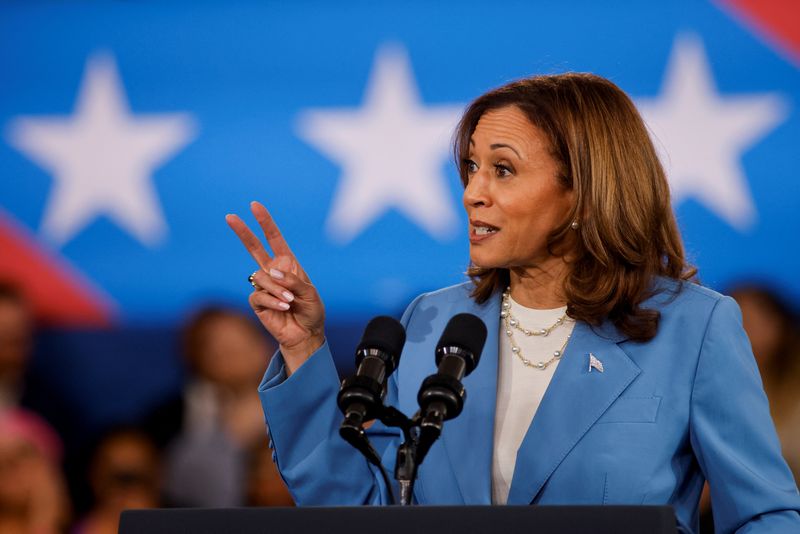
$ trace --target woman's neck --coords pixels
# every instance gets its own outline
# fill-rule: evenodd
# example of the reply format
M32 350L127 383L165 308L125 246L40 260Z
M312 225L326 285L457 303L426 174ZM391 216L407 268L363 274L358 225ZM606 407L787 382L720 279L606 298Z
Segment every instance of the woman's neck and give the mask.
M516 302L525 307L537 309L553 309L567 305L566 298L563 294L563 282L566 277L568 266L561 258L552 258L554 260L540 266L521 268L511 268L509 272L510 278L511 296Z

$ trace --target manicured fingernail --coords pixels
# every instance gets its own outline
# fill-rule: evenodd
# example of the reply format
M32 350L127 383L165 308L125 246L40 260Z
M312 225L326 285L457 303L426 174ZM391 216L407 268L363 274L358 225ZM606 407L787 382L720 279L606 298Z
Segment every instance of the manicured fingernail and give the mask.
M287 301L291 302L293 301L295 297L294 296L291 292L287 291L283 291L282 294L282 295Z
M288 310L290 307L289 303L281 302L278 304L279 308L280 308L284 310Z
M269 275L274 278L277 279L283 279L284 277L284 273L276 269L272 268L269 271Z

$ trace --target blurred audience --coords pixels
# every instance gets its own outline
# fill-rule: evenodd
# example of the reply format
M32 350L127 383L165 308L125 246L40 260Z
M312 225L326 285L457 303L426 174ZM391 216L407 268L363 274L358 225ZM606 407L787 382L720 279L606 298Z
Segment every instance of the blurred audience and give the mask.
M18 409L8 409L0 412L0 532L5 534L26 533L46 534L60 532L66 527L70 514L70 507L66 488L60 470L61 444L57 435L45 421L33 413Z
M149 419L149 426L165 446L165 496L169 504L177 506L216 507L241 506L245 504L248 461L248 451L258 446L266 446L266 429L257 389L260 379L275 348L249 314L218 307L209 307L198 312L186 325L183 335L183 347L190 374L184 393L158 408Z
M223 507L244 506L290 506L294 504L273 463L257 388L275 346L249 314L220 307L208 307L195 314L182 330L182 348L188 373L185 390L149 414L142 428L122 428L102 436L93 452L84 445L61 465L65 450L59 433L71 429L77 420L70 410L71 404L55 396L46 367L32 365L36 331L34 317L21 290L0 280L0 533L51 533L67 531L73 510L64 475L64 467L81 482L71 489L82 496L78 513L82 516L72 532L83 534L117 532L120 512L125 509L165 506ZM91 453L88 477L84 477L86 461L75 459ZM80 492L87 481L93 495L89 506L88 488Z
M33 307L21 287L9 281L0 280L0 410L21 408L44 419L51 429L57 433L63 448L62 467L72 498L72 507L81 504L80 491L83 474L80 464L81 449L74 438L83 436L77 429L81 426L76 423L80 420L70 399L63 396L63 377L49 369L49 359L40 354L34 359L34 351L37 345L38 326Z
M158 451L152 439L141 431L132 428L116 430L108 433L101 439L93 454L89 474L89 480L94 498L94 506L73 531L77 534L115 534L118 529L120 513L127 509L155 508L161 506L161 463Z

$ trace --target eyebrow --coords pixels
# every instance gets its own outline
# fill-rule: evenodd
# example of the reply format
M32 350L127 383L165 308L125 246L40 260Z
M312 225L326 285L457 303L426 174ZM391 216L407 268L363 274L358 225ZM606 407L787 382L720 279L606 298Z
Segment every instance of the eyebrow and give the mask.
M494 150L500 148L507 148L511 150L521 159L523 159L521 156L518 151L511 146L507 144L501 143L497 143L490 145L490 149ZM474 146L474 140L470 137L469 144L470 146Z
M514 152L520 159L523 159L519 153L511 146L507 144L501 143L496 143L489 146L493 150L500 148L507 148Z

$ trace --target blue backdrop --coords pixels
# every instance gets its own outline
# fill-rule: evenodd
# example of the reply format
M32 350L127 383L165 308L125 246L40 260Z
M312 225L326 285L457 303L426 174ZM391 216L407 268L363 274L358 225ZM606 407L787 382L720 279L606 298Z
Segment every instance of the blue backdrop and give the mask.
M224 221L225 213L248 215L248 202L256 198L268 206L324 298L331 326L360 324L377 313L398 313L417 293L461 281L468 261L466 221L460 202L460 188L449 150L450 133L464 105L483 91L520 76L571 70L594 72L612 79L636 100L653 131L670 176L677 214L690 256L705 283L718 290L739 279L763 278L796 300L800 294L798 232L800 141L800 55L735 2L401 2L226 2L165 0L157 2L75 2L7 1L0 5L0 240L0 271L19 280L53 324L110 324L129 329L176 324L198 304L212 298L245 305L253 263ZM60 303L42 287L55 279L72 293Z

